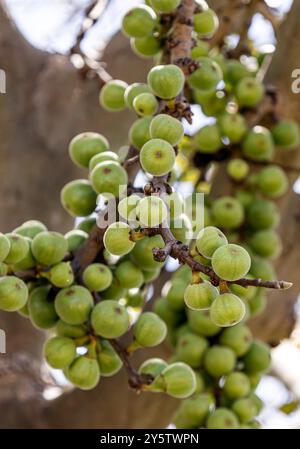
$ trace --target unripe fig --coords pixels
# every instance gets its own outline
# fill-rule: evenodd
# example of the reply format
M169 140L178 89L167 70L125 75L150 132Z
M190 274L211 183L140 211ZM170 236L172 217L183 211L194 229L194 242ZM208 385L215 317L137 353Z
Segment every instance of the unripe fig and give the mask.
M240 322L244 318L246 311L245 306L242 300L235 295L231 293L225 293L216 297L211 306L210 311L210 316L213 322L217 325L221 327L227 327L232 326Z
M91 182L93 187L97 193L102 194L111 194L118 197L122 191L126 188L128 181L128 177L127 173L123 167L118 163L114 161L105 161L96 165L92 171L90 175Z
M143 273L136 265L129 260L124 260L116 267L115 275L119 282L121 286L128 289L137 288L141 287L144 281Z
M192 271L190 267L187 265L185 264L181 266L173 273L172 278L173 280L179 278L186 282L186 284L188 284L192 282Z
M246 188L241 188L235 191L235 196L237 200L241 203L244 208L247 208L253 202L254 198L254 193L249 191L250 190L246 190Z
M161 139L152 139L144 144L140 153L140 162L144 170L149 173L156 176L162 176L166 174L171 171L175 163L175 152L172 146L168 142Z
M241 246L234 244L229 244L221 247L216 250L213 255L212 260L212 267L215 272L221 279L229 281L233 281L237 280L241 278L247 274L250 268L251 264L251 259L247 251Z
M177 398L186 398L190 396L194 393L196 386L196 378L194 373L192 369L187 365L181 362L171 364L163 370L160 376L159 375L156 382L161 383L163 391L164 391L171 396ZM154 381L155 386L156 381Z
M143 362L138 371L141 374L149 374L153 376L153 378L156 378L168 365L168 363L163 360L159 358L152 358Z
M248 158L252 160L257 161L269 160L272 158L274 151L274 145L270 131L266 128L261 126L255 126L247 135L243 143L243 154Z
M257 257L253 258L252 257L251 269L250 271L254 278L260 278L263 280L272 280L276 279L276 274L273 266L269 261L262 258Z
M91 132L85 132L74 137L71 141L69 147L69 153L72 160L75 164L81 167L88 167L90 159L96 154L103 152L108 150L109 146L107 139L102 135L97 133Z
M106 265L99 263L94 263L85 268L82 276L85 286L91 291L100 292L106 289L111 285L112 281L112 274L110 269Z
M137 242L134 248L131 253L131 257L133 262L144 271L152 271L162 266L163 264L154 260L153 255L153 251L152 253L153 248L163 248L165 245L161 235L150 237L145 237Z
M215 12L211 9L207 9L195 14L194 17L194 28L197 34L201 37L210 37L215 33L218 28L219 24L219 20L218 17Z
M195 143L199 149L201 153L215 153L221 148L222 144L221 136L220 131L218 125L214 124L215 125L207 125L203 127L198 131L194 137Z
M207 56L209 53L210 48L208 42L199 39L196 44L191 50L191 57L196 60L200 59L199 58Z
M150 4L155 10L156 11L160 13L170 13L174 11L179 5L180 4L180 0L150 0Z
M260 413L264 406L264 402L254 393L253 392L248 395L248 399L251 399L255 405L257 409L257 413Z
M239 420L243 423L245 423L250 421L257 415L258 411L257 407L254 401L250 398L240 398L242 399L237 399L232 405L232 409L234 413L238 416Z
M131 38L130 41L131 47L133 51L136 55L141 57L144 58L150 58L156 55L161 49L160 41L155 37L153 35L137 38Z
M227 397L231 399L235 399L247 396L250 392L251 387L250 382L248 378L244 373L240 372L234 372L230 374L226 378L223 389Z
M32 251L33 255L37 261L43 265L52 265L56 264L62 260L66 254L68 249L68 243L64 236L57 232L48 231L44 231L35 236L32 242Z
M224 113L226 106L227 102L226 97L222 91L217 91L213 90L211 91L207 91L196 89L193 91L194 95L195 102L201 105L201 108L204 114L208 116L217 116Z
M209 348L206 353L204 357L204 366L206 370L212 377L216 377L218 378L228 374L232 372L234 368L236 361L236 357L234 352L229 348L217 345L214 345Z
M258 293L248 301L249 311L250 309L251 316L255 316L261 313L265 310L267 304L267 300L266 295L263 291L258 291Z
M28 289L25 283L20 279L14 276L5 276L0 278L0 310L11 312L19 310L24 307L27 301L28 297Z
M241 141L247 131L247 125L244 117L242 114L236 113L232 114L228 113L223 113L220 117L218 121L222 135L226 136L230 141L232 143L237 143Z
M126 89L124 97L125 98L125 102L128 108L133 109L133 102L136 97L137 96L142 93L151 93L151 89L150 88L147 84L143 83L134 83L130 85L126 88Z
M170 284L170 286L167 292L166 299L171 308L175 310L183 310L184 308L184 295L187 285L187 284L184 280L179 278L175 278Z
M110 80L101 88L99 98L100 104L105 110L110 111L120 111L126 108L124 97L125 91L128 86L126 82L119 80Z
M179 323L181 319L180 317L181 313L171 308L169 304L166 300L165 298L160 298L155 301L154 305L153 310L158 316L164 320L168 327L172 327L172 328L176 327Z
M68 367L72 363L76 356L76 346L74 342L71 338L56 336L46 341L44 348L44 352L45 358L47 362L52 368L59 369L64 369Z
M68 245L68 251L73 252L77 250L86 240L88 237L88 233L85 232L79 229L74 229L65 234L65 237L67 241Z
M187 399L182 402L177 410L173 421L177 429L193 429L200 428L204 423L210 411L214 404L214 397L209 393L201 393L203 394L196 395L189 399Z
M189 243L191 239L193 234L193 230L191 221L188 216L188 215L183 213L174 219L170 219L170 228L176 240L180 241L187 244Z
M9 238L5 235L1 233L0 234L0 262L3 262L9 254L11 245Z
M38 328L45 329L49 329L55 326L58 320L58 317L55 310L54 302L49 300L50 287L36 287L30 294L28 305L29 310L30 318L34 326Z
M166 206L163 200L156 196L147 196L140 200L137 206L136 211L137 216L142 226L151 227L155 227L159 225L164 221L165 221L168 215L168 211Z
M28 238L26 238L20 235L12 233L10 233L5 235L9 242L9 251L4 260L5 263L10 264L15 264L19 262L26 257L30 249L30 246Z
M118 207L118 211L121 217L129 221L136 221L137 217L136 216L136 209L138 204L141 199L140 195L133 194L129 196L124 198L119 202Z
M113 279L111 285L105 290L101 292L101 298L106 300L109 299L117 301L126 296L126 289L123 287L121 285L116 277L113 277Z
M244 300L248 301L252 298L257 294L258 287L252 286L243 286L236 284L231 284L230 287L230 291L240 298ZM249 274L245 277L248 279L253 279L252 275Z
M140 346L145 347L151 347L159 345L165 338L167 333L167 328L165 323L159 316L152 312L145 312L140 315L133 328L133 334L136 341Z
M199 68L194 71L188 78L188 82L191 87L197 89L201 91L213 91L222 79L222 71L219 65L215 61L208 57L197 58L200 64Z
M235 229L239 227L243 223L244 219L244 209L240 201L233 197L228 196L224 196L214 201L212 207L212 214L215 221L217 225L223 228L231 229Z
M55 330L57 335L61 337L75 338L79 338L84 336L87 334L88 330L87 326L83 325L71 325L61 320L58 320L56 326Z
M8 272L8 265L2 262L0 262L0 277L6 276Z
M237 159L233 159L228 163L227 168L227 172L230 177L234 180L238 182L244 180L247 176L249 172L249 166L247 162L242 159L235 158Z
M141 290L132 292L132 290L130 291L128 291L126 295L126 306L128 306L134 308L142 308L142 307L144 304L145 300L145 296ZM145 283L147 282L144 278ZM144 271L143 274L144 276Z
M51 267L51 268L48 273L47 271L47 276L46 276L53 285L60 288L65 288L70 286L74 281L74 276L72 268L70 262L61 262L57 264Z
M157 21L157 17L153 9L146 5L142 5L131 9L127 12L123 18L122 25L122 29L123 33L130 37L144 37L150 35L153 31L156 25Z
M247 373L248 378L249 378L252 390L256 388L258 385L261 379L263 374L261 373L255 372L257 373Z
M152 139L162 139L168 142L173 146L177 145L183 137L184 133L184 128L181 122L177 119L166 114L159 114L151 120L150 130L150 134Z
M189 309L188 312L188 323L192 331L202 336L210 337L216 335L220 331L220 327L213 323L209 316L209 311L206 310L202 311L197 310L197 311Z
M282 249L282 245L281 240L279 234L272 230L261 230L253 234L249 240L249 244L251 249L257 254L262 257L267 258L275 258L279 256Z
M182 213L184 210L184 201L182 196L179 192L175 191L170 194L166 194L163 198L165 202L169 209L170 217L171 220L178 218Z
M269 368L271 361L270 349L269 346L262 342L258 341L254 341L251 346L249 350L244 357L243 362L244 360L245 371L248 373L265 372Z
M76 216L87 216L94 212L96 205L97 195L93 189L90 183L86 180L81 179L72 181L65 185L61 192L61 202L63 206L71 215Z
M225 329L222 333L219 340L221 344L230 348L236 353L237 357L243 356L249 349L251 345L253 338L250 329L245 325L240 323L238 325L231 327Z
M121 256L126 254L130 252L134 248L135 244L134 242L130 240L130 227L126 223L120 222L110 224L105 232L103 240L105 248L112 254Z
M80 221L76 226L76 229L84 231L84 232L89 234L96 223L96 218L94 217L90 217Z
M202 229L198 234L196 242L196 246L200 254L209 259L212 257L214 252L220 247L228 243L226 236L218 228L211 226L209 226Z
M247 67L239 61L237 60L229 59L226 63L225 80L230 82L230 84L235 85L244 78L250 77L250 73Z
M152 118L153 117L144 117L135 121L132 125L129 131L129 139L130 141L136 148L141 149L145 143L149 141L150 139L150 125Z
M253 229L258 230L271 229L276 227L279 223L280 218L277 206L275 205L273 201L270 201L262 199L256 199L252 202L247 209L247 222Z
M99 366L97 360L85 355L76 358L73 362L64 372L68 380L72 383L77 387L83 390L89 390L94 388L98 383L100 379L100 371Z
M119 356L114 349L110 343L106 340L101 340L100 347L101 347L97 355L97 358L100 368L101 375L104 377L109 377L114 375L119 372L123 365L123 363Z
M13 233L24 236L24 237L28 237L32 239L39 233L47 230L46 226L41 222L37 220L29 220L25 222L22 225L15 229L14 229Z
M197 335L190 333L186 333L179 338L177 342L176 349L176 357L178 360L188 364L193 368L197 368L201 366L204 354L208 347L208 343L206 339Z
M27 270L33 268L38 264L33 256L31 248L31 239L27 237L23 237L28 241L29 245L29 250L26 255L22 260L15 264L11 265L13 272L15 273L19 271Z
M96 154L97 155L93 156L89 163L89 170L92 171L95 167L95 166L101 162L108 161L112 161L119 162L119 158L117 154L112 151L104 151L104 152Z
M218 290L209 282L205 281L199 284L192 284L187 287L184 293L184 300L187 307L193 310L209 309L214 300L218 294Z
M85 322L88 318L91 310L93 306L93 298L91 294L87 289L83 287L78 285L74 285L74 286L60 290L55 299L55 308L56 312L61 319L67 323L72 325L81 324Z
M147 81L153 92L157 96L161 98L166 100L175 98L182 90L184 86L185 78L183 73L181 69L177 66L172 64L166 65L159 65L152 68L148 74Z
M265 91L262 83L254 78L249 77L245 77L237 84L235 92L238 103L240 106L251 107L255 107L262 100Z
M140 94L136 97L135 98L133 102L133 106L137 114L141 116L153 116L157 110L158 108L158 102L156 98L153 94L149 93L143 93L141 94Z
M112 300L106 300L97 304L93 309L91 316L91 323L97 335L99 335L104 338L112 339L113 338L117 338L124 334L128 330L130 323L129 316L127 311L125 307L121 305L116 301Z
M267 196L273 198L278 198L285 194L288 189L288 185L289 185L287 176L281 167L275 165L271 165L264 168L259 172L258 179L258 186L261 192Z
M290 120L283 120L278 123L272 128L271 132L276 145L281 146L288 149L293 149L299 145L300 141L300 135L298 123L294 121Z
M209 417L207 420L206 425L208 429L236 429L240 428L237 416L230 410L225 408L217 408Z

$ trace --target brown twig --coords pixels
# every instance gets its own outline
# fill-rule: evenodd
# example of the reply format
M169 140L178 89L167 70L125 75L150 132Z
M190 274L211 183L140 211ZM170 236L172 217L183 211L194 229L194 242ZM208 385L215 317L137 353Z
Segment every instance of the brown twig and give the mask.
M230 56L234 58L239 58L243 53L248 52L248 48L247 41L249 28L252 22L254 16L257 11L259 3L261 3L261 0L253 0L244 5L245 9L244 16L241 25L240 36L239 41L235 49L230 52Z
M230 0L221 13L219 18L220 22L219 28L212 38L208 41L211 47L222 46L224 42L225 37L231 32L233 24L236 19L236 15L244 8L245 4L240 0Z
M257 12L259 12L264 18L270 22L273 27L275 34L276 34L277 29L281 22L281 18L275 13L275 11L266 4L265 1L260 1L257 6Z
M106 71L102 63L95 60L91 60L82 52L81 47L81 43L90 29L95 25L107 5L108 0L93 0L84 11L84 16L81 27L76 37L75 41L73 45L69 50L69 54L71 58L75 55L78 55L81 59L81 63L78 67L78 71L82 77L82 78L93 77L97 76L99 78L100 86L102 86L106 83L112 79L111 75Z
M190 266L191 270L201 272L206 275L209 276L213 285L218 286L222 280L222 279L218 277L212 268L197 261L192 257L187 246L181 242L177 241L173 235L169 227L164 223L161 227L157 228L149 229L144 230L145 235L153 235L157 234L161 235L166 245L164 248L154 248L153 251L154 259L160 262L164 262L169 255L183 264ZM291 287L292 283L284 281L267 281L260 279L254 279L242 278L235 281L227 281L228 284L237 284L245 287L250 286L262 287L272 289L287 289Z
M120 357L128 374L128 382L130 387L136 390L141 390L144 385L150 385L153 381L153 377L148 374L139 374L136 370L131 364L129 358L129 354L125 348L115 339L111 339L110 342Z

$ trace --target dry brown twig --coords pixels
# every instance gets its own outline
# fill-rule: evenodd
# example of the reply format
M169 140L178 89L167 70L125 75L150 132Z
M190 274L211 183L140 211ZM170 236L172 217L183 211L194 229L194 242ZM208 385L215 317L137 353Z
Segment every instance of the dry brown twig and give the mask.
M106 83L112 79L111 75L105 70L104 64L99 61L88 58L83 52L81 48L81 43L93 26L95 25L108 4L109 0L93 0L84 11L84 18L80 29L73 45L69 51L70 58L74 61L74 64L77 68L79 73L83 79L96 76L99 78L100 86ZM79 61L75 58L79 58Z

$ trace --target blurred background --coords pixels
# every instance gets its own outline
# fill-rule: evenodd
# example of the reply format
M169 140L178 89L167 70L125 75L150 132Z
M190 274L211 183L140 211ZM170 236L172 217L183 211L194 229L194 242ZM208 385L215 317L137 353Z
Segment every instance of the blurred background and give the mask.
M35 218L45 221L51 227L64 232L70 225L70 220L59 206L59 192L64 183L78 175L78 169L70 164L66 152L68 142L74 134L87 130L100 131L106 135L115 149L126 142L128 126L134 118L128 112L115 115L102 112L98 104L99 79L91 77L84 80L77 75L83 61L77 53L83 53L98 70L107 70L114 77L131 82L144 80L150 64L132 55L127 41L119 32L122 17L129 8L141 2L137 0L121 0L99 1L95 15L95 23L83 36L80 43L80 52L74 51L82 25L88 27L86 15L91 0L0 0L0 69L5 69L7 76L6 95L0 95L0 177L1 209L0 228L4 233L26 219ZM40 403L35 400L37 390L43 403L43 410L52 426L55 407L51 410L44 402L56 402L69 387L56 373L51 373L43 366L43 382L33 376L32 371L40 355L41 343L36 331L29 328L20 317L0 317L0 327L6 331L8 336L8 354L13 351L15 355L9 362L0 356L0 427L11 426L38 426ZM273 351L273 364L271 373L265 377L259 385L258 394L267 403L259 418L264 428L300 428L300 307L295 298L298 292L294 290L287 302L290 315L294 310L298 319L290 338L285 338ZM260 51L273 55L277 46L277 33L273 23L262 14L258 13L253 16L248 36ZM76 393L77 397L70 394L62 413L71 413L72 407L77 404L86 408L86 414L90 417L94 411L87 404L92 399L89 393ZM272 9L278 22L283 21L292 6L293 0L265 0ZM187 132L193 132L202 126L209 119L203 115L199 106L194 106L195 120L192 128L187 126ZM295 213L299 214L300 181L295 180L292 204L296 207ZM12 401L16 399L20 401L28 401L33 406L31 411L16 411ZM137 418L133 416L122 419L123 426ZM283 257L294 257L292 264L296 264L300 252L298 247L298 257L288 254ZM114 413L107 408L107 423ZM288 45L299 45L296 37ZM124 387L124 381L119 379L119 388ZM127 406L132 399L128 394ZM92 407L98 407L95 399ZM28 351L24 354L24 343ZM5 409L7 417L2 417ZM53 384L53 375L57 385ZM281 265L286 262L281 258ZM234 33L230 38L234 41ZM77 425L81 426L78 418Z

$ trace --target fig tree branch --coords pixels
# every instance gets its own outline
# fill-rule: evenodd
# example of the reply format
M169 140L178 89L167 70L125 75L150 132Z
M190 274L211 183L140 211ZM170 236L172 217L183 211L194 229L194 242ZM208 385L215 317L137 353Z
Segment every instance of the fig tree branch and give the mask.
M139 374L136 370L131 364L129 358L130 356L126 349L120 344L118 340L114 339L111 339L110 342L113 347L120 357L128 374L128 382L130 387L136 390L141 390L144 385L150 385L153 381L153 377L148 374Z

